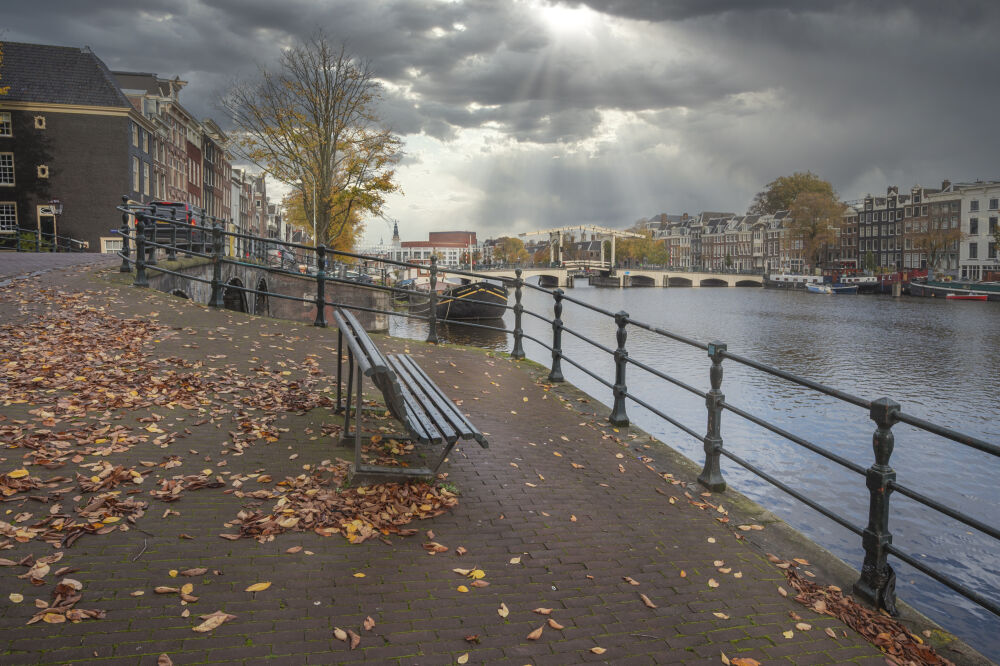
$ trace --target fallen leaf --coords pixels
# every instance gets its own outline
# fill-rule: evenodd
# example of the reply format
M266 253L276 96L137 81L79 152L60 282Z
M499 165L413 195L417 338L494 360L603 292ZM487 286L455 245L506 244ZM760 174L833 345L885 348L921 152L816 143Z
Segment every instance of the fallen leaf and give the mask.
M719 583L713 578L710 578L707 583L709 587L714 588L715 588L719 587Z
M808 623L800 622L795 625L796 629L800 631L807 631L811 630L812 627Z
M754 659L750 658L734 658L730 661L732 666L761 666L760 662Z
M371 631L375 627L375 623L374 619L370 616L369 616L364 619L363 626L366 631Z
M517 556L512 558L511 558L509 562L511 564L519 564L521 560L521 556Z
M163 586L158 586L154 588L154 592L158 594L170 594L179 592L178 588Z
M163 654L159 655L157 662L157 666L173 666L173 662L167 654L163 653Z
M658 606L651 601L647 595L640 593L640 597L646 606L652 609L658 608Z
M526 637L529 640L538 640L542 635L545 625L542 625L535 630L529 633Z
M836 633L832 628L827 627L824 631L828 636L835 639L837 638Z
M9 600L13 603L21 603L24 598L22 594L16 593L11 593L9 596Z
M465 585L461 585L457 587L457 591L464 593L468 592L469 588Z
M186 583L181 588L181 595L189 595L192 593L194 586L190 583Z
M631 585L636 586L640 585L641 584L628 576L624 576L623 579Z
M589 650L593 653L598 655L606 653L606 649L600 647L594 647Z
M366 574L362 572L357 572L353 574L353 577L358 578L362 578L366 577Z
M464 547L460 546L456 548L455 553L457 556L461 556L467 554L468 550Z
M560 624L555 620L551 618L548 621L548 625L552 628L557 630L561 630L564 629L564 626Z
M271 586L271 582L260 582L251 585L245 589L246 592L256 592L263 591L267 589Z
M782 632L782 634L786 639L790 639L794 636L794 632L791 630L787 630L789 631Z
M338 627L335 627L334 632L334 637L342 641L346 642L348 639L348 633Z
M468 661L469 657L468 653L464 653L457 658L456 662L459 664L466 664Z
M788 592L783 587L779 586L777 587L778 591L781 596L786 597L788 596Z
M730 617L728 614L721 612L713 612L714 616L720 619L730 619Z
M289 554L299 553L302 549L301 545L298 546L294 546L289 548L284 551Z
M503 602L497 610L499 617L506 618L509 614L509 610Z
M193 627L193 631L201 633L207 632L216 628L228 620L235 619L236 616L219 611L217 611L209 615L204 615L200 617L204 620L201 624Z
M349 637L350 641L350 649L353 650L360 644L361 639L359 635L352 630L348 630L347 633Z
M542 615L550 615L554 609L548 608L540 607L532 610L534 613Z
M207 568L200 567L198 568L194 568L183 570L178 575L190 577L200 576L208 572Z

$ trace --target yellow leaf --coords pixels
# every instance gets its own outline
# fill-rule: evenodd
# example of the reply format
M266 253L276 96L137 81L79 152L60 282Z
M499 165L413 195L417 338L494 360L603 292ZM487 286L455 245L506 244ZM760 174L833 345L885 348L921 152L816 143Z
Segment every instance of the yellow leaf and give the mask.
M485 577L485 571L478 569L473 569L467 576L474 579L481 579Z
M461 655L456 660L458 664L466 664L468 661L469 657L468 653L465 653Z
M509 616L509 611L505 604L501 602L501 604L497 611L500 617L505 618Z
M589 650L593 653L598 655L606 653L606 649L600 647L594 647Z
M24 598L22 594L16 593L11 593L9 596L10 601L13 603L21 603Z
M55 624L59 623L63 623L66 621L66 617L64 615L53 613L46 613L43 617L43 622Z
M251 592L257 592L265 590L269 588L272 582L260 582L251 585L244 591Z
M104 519L103 517L102 522L106 524L112 523L120 521L120 517L116 516L110 516L105 518Z
M711 577L708 581L708 586L712 588L716 588L719 587L719 583L712 578Z
M10 472L7 476L12 479L16 479L23 478L29 476L29 472L26 469L22 468L21 469L17 469Z
M353 574L353 577L358 578L362 578L366 577L366 574L362 572L357 572Z
M782 634L786 639L790 639L794 636L794 632L791 630L787 630L789 631L782 632Z
M545 624L532 631L525 637L529 640L538 640L542 635Z
M720 619L728 619L731 617L725 613L721 612L713 612L714 616Z
M465 593L469 591L468 587L464 585L461 585L456 588L460 592Z
M720 652L721 662L726 666L731 666L731 663L729 659L724 652Z
M192 593L194 586L191 582L183 585L181 589L181 593L185 595L189 595Z

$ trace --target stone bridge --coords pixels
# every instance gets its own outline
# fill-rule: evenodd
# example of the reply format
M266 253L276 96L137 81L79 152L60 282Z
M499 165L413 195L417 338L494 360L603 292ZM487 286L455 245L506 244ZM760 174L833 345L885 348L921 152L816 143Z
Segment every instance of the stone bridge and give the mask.
M262 267L222 263L222 281L226 286L223 294L224 308L251 314L312 323L316 316L316 282L313 276L271 272ZM167 262L160 258L158 266L190 277L185 277L157 271L155 266L149 266L147 270L149 287L208 305L211 295L212 263L204 259L194 258ZM381 310L391 310L392 303L388 292L361 285L340 283L328 279L324 290L327 303L352 305ZM355 313L368 331L384 331L388 329L388 317L384 314L354 310ZM333 322L333 305L326 305L326 322Z
M763 287L763 277L759 275L697 272L657 269L619 269L614 275L601 279L602 286L637 287ZM526 281L536 277L546 286L572 287L574 278L566 268L554 268L540 267L522 269L522 276ZM515 278L515 274L513 269L481 271L491 276Z

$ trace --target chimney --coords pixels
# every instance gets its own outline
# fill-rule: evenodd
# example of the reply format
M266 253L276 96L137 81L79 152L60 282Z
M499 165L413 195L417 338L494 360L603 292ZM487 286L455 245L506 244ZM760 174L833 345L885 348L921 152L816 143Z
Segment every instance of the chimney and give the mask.
M951 185L951 181L946 179L942 181L942 183L941 187L942 191L947 191L950 189Z

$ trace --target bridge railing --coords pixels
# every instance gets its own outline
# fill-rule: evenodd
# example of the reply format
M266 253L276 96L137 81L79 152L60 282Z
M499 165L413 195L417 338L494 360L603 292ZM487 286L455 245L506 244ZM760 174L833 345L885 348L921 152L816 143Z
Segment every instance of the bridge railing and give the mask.
M177 221L152 207L124 204L118 208L122 213L122 272L135 271L134 286L148 287L147 268L212 285L209 306L223 307L225 289L315 304L315 326L326 326L325 305L427 321L427 342L438 343L437 280L450 276L498 282L513 290L514 303L503 308L514 315L510 329L502 319L482 321L455 321L451 324L502 332L512 336L511 357L525 358L525 342L533 343L550 355L548 381L564 382L563 361L611 391L614 400L607 420L614 426L629 426L628 405L639 406L703 444L704 460L698 483L716 493L727 489L721 459L728 459L859 537L864 553L860 576L853 589L857 595L877 607L896 613L895 576L889 557L902 561L995 615L1000 615L1000 591L988 587L974 590L936 567L891 543L892 493L897 493L1000 542L1000 530L899 481L890 461L894 446L893 426L901 422L951 442L986 453L994 463L1000 455L1000 446L908 414L890 397L863 398L732 352L723 341L699 341L640 320L623 311L612 312L568 295L561 289L550 290L524 281L522 268L517 268L513 279L482 272L439 267L433 256L429 266L262 238L229 229L225 221L203 216L192 224ZM727 399L722 389L725 362L865 410L875 427L872 436L874 460L864 467ZM739 417L845 469L861 478L855 492L868 492L868 523L857 525L840 512L813 499L791 479L781 479L746 460L734 446L724 446L722 422L724 412ZM661 338L664 352L674 343L707 353L709 390L703 391L628 353L629 331L639 329ZM399 297L422 299L427 307L419 312L381 309L336 302L327 298L327 282L359 286L359 281L326 273L331 259L346 265L374 264L382 268L382 282L360 285ZM707 426L702 430L680 421L661 404L628 390L627 377L638 370L705 401ZM275 273L303 276L315 282L314 299L222 283L221 269L224 264L249 266ZM568 326L563 318L566 306L599 315L598 326L612 327L617 345L613 348L593 338L593 334ZM179 254L208 258L214 266L212 279L194 277L156 264L157 249L171 259ZM571 356L562 342L565 334L614 360L614 378L605 377L595 370L592 353ZM388 277L396 269L417 269L429 272L430 291L398 287ZM524 292L532 291L552 300L551 313L524 308ZM551 327L551 337L543 338L523 330L525 315ZM271 265L270 256L279 249L295 253L294 265ZM133 215L137 223L133 229L128 222Z
M20 252L83 252L87 251L88 246L86 242L63 235L52 233L43 232L38 228L18 228L12 233L0 234L0 250L4 250Z

